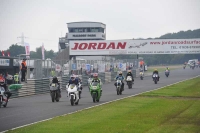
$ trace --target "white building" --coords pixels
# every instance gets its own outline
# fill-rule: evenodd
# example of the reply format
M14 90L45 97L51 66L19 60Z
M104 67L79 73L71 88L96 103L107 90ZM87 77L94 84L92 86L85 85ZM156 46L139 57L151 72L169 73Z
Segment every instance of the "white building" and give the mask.
M67 47L69 42L72 40L105 40L106 38L106 25L100 22L94 22L84 21L82 22L75 22L67 23L68 29L68 34L67 32L65 37L63 37L59 38L59 51L61 51Z

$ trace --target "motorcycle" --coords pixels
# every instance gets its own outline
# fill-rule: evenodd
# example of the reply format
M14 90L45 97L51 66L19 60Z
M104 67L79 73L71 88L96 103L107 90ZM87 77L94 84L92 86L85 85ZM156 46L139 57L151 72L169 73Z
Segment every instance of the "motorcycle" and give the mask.
M132 87L132 81L133 83L132 78L131 76L127 76L127 79L126 79L128 87L130 90Z
M186 65L184 65L183 68L184 70L186 67Z
M153 80L156 85L158 81L158 74L153 74Z
M121 95L122 93L122 81L118 79L116 82L116 87L117 95Z
M78 86L77 86L74 84L69 84L71 85L66 85L68 95L70 102L72 106L74 105L78 105L79 101L79 93Z
M7 97L5 94L5 88L1 86L0 87L0 109L1 107L1 106L6 107L8 102ZM4 85L4 82L0 82L1 85Z
M169 70L165 70L165 74L167 78L169 75Z
M79 98L81 99L82 87L82 82L80 82L78 83L79 93Z
M99 82L92 82L90 86L90 93L92 97L94 103L97 102L99 102L101 95L102 91L101 93L101 86Z
M56 83L52 83L50 86L50 93L52 101L52 102L57 101L55 102L59 102L59 101L61 97L61 93L60 95L61 92L59 90L59 85Z
M144 73L142 72L140 72L140 78L142 81L144 77Z

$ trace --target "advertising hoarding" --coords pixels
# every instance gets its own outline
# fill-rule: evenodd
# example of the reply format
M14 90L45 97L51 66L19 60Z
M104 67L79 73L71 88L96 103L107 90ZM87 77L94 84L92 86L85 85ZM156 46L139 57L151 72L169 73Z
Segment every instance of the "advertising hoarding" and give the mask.
M199 54L200 52L200 38L196 38L198 39L160 39L140 40L105 40L85 41L70 41L70 55L109 55L130 54Z

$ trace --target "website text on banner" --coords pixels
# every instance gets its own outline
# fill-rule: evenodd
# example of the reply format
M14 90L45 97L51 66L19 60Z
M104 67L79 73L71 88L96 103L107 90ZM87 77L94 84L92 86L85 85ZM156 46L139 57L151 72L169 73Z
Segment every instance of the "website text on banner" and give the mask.
M200 38L196 39L161 39L141 40L107 40L103 41L98 40L92 41L70 41L70 55L108 55L129 54L199 54L200 52Z

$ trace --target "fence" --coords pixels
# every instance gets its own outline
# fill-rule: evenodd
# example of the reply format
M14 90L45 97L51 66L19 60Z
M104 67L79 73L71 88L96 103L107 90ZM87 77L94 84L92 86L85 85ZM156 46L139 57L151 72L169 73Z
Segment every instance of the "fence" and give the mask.
M86 87L88 78L91 73L98 73L100 78L103 83L103 84L108 83L114 81L114 79L119 71L122 71L124 76L125 74L126 76L127 70L131 70L135 78L136 76L136 69L138 68L139 64L139 60L135 59L115 60L89 60L81 59L68 61L66 60L51 60L49 59L45 60L38 59L34 60L27 60L27 68L28 66L27 75L27 83L24 83L23 87L21 89L11 92L13 93L12 98L19 97L45 93L49 92L49 83L50 83L53 76L57 76L59 79L61 84L61 88L65 88L66 85L70 78L70 75L73 74L80 75L78 76L82 79L82 83L84 87L85 85Z
M60 77L72 74L81 75L85 73L85 74L94 73L115 72L122 71L126 71L130 69L133 70L138 68L139 64L139 60L137 59L114 60L88 60L82 59L80 60L73 60L69 61L65 60L27 60L28 71L27 72L27 78L30 79L37 79L48 78L54 76Z

